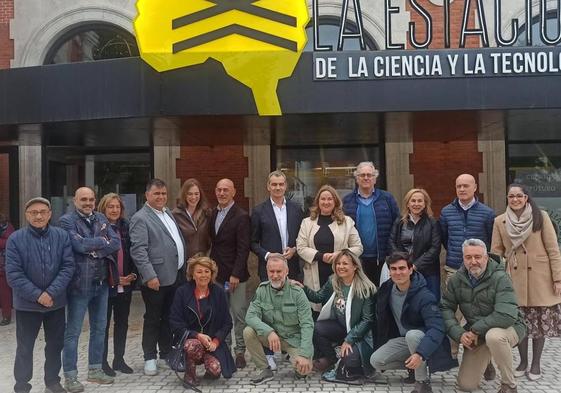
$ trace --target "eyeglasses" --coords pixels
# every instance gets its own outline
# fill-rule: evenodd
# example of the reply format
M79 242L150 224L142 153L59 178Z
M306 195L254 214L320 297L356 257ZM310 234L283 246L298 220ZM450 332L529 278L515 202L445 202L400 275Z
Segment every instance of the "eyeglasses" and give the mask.
M50 212L50 210L41 210L39 211L33 210L29 211L26 212L33 217L35 217L40 216L38 215L44 216L48 215Z
M364 178L371 178L375 176L371 173L360 173L362 174L357 174L357 177Z
M513 195L515 194L510 194L506 197L509 199L522 199L527 196L524 194L519 194Z

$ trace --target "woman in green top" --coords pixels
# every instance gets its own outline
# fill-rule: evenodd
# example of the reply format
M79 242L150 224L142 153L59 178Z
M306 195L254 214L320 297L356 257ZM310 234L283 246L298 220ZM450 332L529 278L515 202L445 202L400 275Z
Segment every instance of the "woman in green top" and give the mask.
M357 379L364 375L363 365L370 368L369 358L373 349L371 332L374 319L374 308L375 302L373 297L376 292L376 286L365 276L359 258L349 250L345 249L338 254L332 266L334 273L318 292L304 286L304 290L310 302L324 304L314 327L313 342L316 353L314 362L314 366L317 371L325 371L336 363L337 356L333 346L340 346L340 357L345 366L346 374L346 379Z

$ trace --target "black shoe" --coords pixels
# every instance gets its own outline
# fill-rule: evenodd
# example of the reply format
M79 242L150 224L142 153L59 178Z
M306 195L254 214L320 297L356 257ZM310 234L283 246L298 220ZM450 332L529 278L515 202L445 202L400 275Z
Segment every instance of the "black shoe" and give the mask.
M67 393L67 390L63 388L59 381L58 383L53 384L48 386L46 386L44 393Z
M131 374L133 373L133 369L126 364L124 360L120 361L113 361L113 370L118 371L125 374Z
M10 324L11 322L11 318L3 318L0 322L0 326L5 326Z
M433 393L430 382L428 381L416 381L415 383L414 390L411 391L411 393Z
M115 377L116 375L115 371L111 368L107 362L104 362L102 365L102 369L105 374L112 377Z
M405 378L404 378L403 382L407 384L413 384L416 382L415 377L415 371L413 370L408 370L408 376Z
M496 377L496 371L492 363L489 363L484 373L484 379L487 381L491 381L495 379Z

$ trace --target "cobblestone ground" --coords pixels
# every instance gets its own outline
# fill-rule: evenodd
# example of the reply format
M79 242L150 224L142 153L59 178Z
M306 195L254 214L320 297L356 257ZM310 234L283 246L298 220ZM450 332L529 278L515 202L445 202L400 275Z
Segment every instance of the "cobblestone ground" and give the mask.
M279 369L275 374L275 380L256 387L248 383L249 377L256 372L250 361L248 368L238 371L231 380L204 381L201 387L202 392L232 393L237 392L368 392L410 392L413 386L401 383L404 372L386 372L376 380L381 383L352 386L322 382L318 374L311 375L307 382L294 382L289 362L278 359ZM118 374L113 385L99 385L86 383L86 392L97 393L117 392L122 393L172 393L184 391L179 380L169 369L160 370L159 376L149 377L142 375L143 364L141 346L141 333L143 305L139 294L134 294L126 356L126 360L135 371L132 375ZM542 364L543 379L535 382L520 379L518 391L537 393L561 393L561 339L553 339L546 343ZM0 393L13 392L13 368L15 349L15 322L8 326L0 328ZM33 393L43 392L43 355L44 341L41 332L36 344L34 364ZM432 386L435 393L458 392L455 388L455 369L447 373L439 373L432 376ZM79 377L84 382L87 371L87 340L88 334L85 328L81 338L79 353ZM480 392L498 392L498 381L482 383Z

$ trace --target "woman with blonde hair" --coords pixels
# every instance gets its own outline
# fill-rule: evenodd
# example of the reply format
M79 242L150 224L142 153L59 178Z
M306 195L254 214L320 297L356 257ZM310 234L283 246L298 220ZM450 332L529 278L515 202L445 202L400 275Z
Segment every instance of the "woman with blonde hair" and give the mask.
M187 282L177 289L170 312L170 328L176 341L184 337L183 345L185 360L185 366L184 383L186 387L199 385L200 381L196 374L196 365L204 364L207 379L218 379L222 374L225 379L231 377L236 368L230 349L225 341L232 328L233 324L230 314L226 294L223 288L215 282L218 270L215 261L205 256L189 258L186 271Z
M413 188L406 193L403 199L402 216L395 221L391 231L389 243L391 252L405 252L411 256L414 269L423 275L426 281L428 289L435 295L436 300L440 300L440 265L439 258L441 247L441 238L440 227L433 215L431 207L431 199L427 191L421 188Z
M177 202L177 207L172 210L172 212L187 244L187 258L197 255L206 255L210 249L210 240L209 223L211 211L204 192L200 183L197 179L189 178L183 184Z
M333 271L332 264L341 250L348 249L357 257L361 255L363 250L361 241L352 219L343 213L341 200L334 188L328 185L324 185L319 190L310 209L310 217L303 219L296 242L298 254L304 262L304 285L315 291L319 290L328 280ZM315 305L311 307L316 311L320 311L321 305Z
M107 317L102 368L107 375L116 376L115 370L129 374L134 371L126 363L124 359L132 293L133 284L137 277L137 271L130 255L131 244L129 234L129 223L125 216L125 209L121 197L115 193L108 193L101 198L98 205L98 211L106 216L109 222L121 241L121 249L116 253L116 257L119 275L118 285L110 289L108 298ZM113 342L114 356L111 368L107 360L108 354L108 338L113 313L114 325Z
M376 292L376 287L367 277L363 271L359 258L350 249L344 249L337 254L332 265L332 275L319 291L315 291L306 286L303 287L310 302L324 304L314 327L313 340L315 352L314 368L319 371L324 371L331 367L337 360L334 345L341 347L341 356L345 371L344 375L339 375L337 379L350 380L358 379L364 375L364 368L371 369L369 359L373 351L373 345L371 332L374 319L374 304L373 297Z
M508 187L507 196L508 205L505 213L495 218L493 229L491 252L506 258L507 271L511 277L517 297L519 307L524 316L528 331L527 337L520 341L518 348L521 362L513 373L517 378L526 375L529 380L534 381L542 378L540 363L546 337L559 337L561 333L561 258L556 231L548 214L539 208L524 186L519 184L512 184ZM528 338L532 338L532 365L528 368Z

